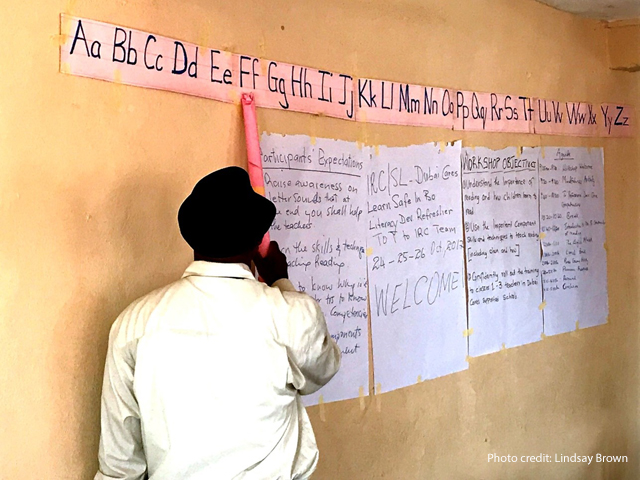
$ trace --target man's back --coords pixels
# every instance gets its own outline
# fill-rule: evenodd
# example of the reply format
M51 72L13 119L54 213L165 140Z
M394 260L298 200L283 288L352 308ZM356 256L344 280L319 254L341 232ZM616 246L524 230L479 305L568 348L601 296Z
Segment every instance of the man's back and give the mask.
M294 291L287 279L276 283L280 288L272 288L256 281L245 265L202 262L192 263L181 280L139 299L123 312L112 328L103 392L103 436L101 442L101 471L96 478L142 479L148 465L149 479L280 479L307 478L317 464L317 449L309 421L297 392L311 393L326 383L339 368L339 351L328 335L325 322L315 301L306 295ZM129 433L129 438L141 437L144 445L122 443ZM105 424L111 426L111 432L105 430Z

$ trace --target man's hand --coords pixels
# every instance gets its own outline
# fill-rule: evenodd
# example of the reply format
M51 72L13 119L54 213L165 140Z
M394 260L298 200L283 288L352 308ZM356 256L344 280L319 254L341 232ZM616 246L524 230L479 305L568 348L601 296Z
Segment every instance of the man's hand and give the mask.
M278 280L284 278L288 278L288 267L286 257L280 250L277 242L271 240L266 256L262 258L259 254L254 257L254 262L260 275L267 285L271 285Z

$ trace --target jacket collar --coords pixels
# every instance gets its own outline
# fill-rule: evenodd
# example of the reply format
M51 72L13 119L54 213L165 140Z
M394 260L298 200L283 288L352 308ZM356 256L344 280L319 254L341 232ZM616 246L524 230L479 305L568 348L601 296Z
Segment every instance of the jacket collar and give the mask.
M220 278L255 279L251 271L247 265L242 263L219 263L203 261L194 261L189 266L184 273L182 278L193 276L218 277Z

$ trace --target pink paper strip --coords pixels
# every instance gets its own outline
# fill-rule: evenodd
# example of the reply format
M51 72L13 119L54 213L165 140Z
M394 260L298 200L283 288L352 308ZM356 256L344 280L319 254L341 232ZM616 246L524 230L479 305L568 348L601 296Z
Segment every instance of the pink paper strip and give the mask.
M61 22L71 26L66 41L61 47L61 70L76 75L127 84L188 94L228 102L232 101L230 93L234 84L224 81L223 72L232 70L231 56L223 52L207 49L185 42L178 41L132 29L128 29L89 20L63 16ZM217 69L211 66L212 58Z
M627 105L607 103L600 105L599 116L598 130L599 136L606 137L632 137L635 132L635 113L633 107Z
M455 97L455 119L454 130L497 132L532 133L533 129L531 120L530 101L527 97L490 93L483 93L467 91L457 91Z
M188 94L228 102L238 102L241 92L254 91L256 106L324 115L346 119L354 119L353 80L349 75L260 59L255 57L230 53L110 24L61 15L61 31L67 35L65 43L61 47L61 71L75 75L139 86Z
M562 102L550 100L538 99L534 99L533 106L534 132L538 134L572 136L597 136L598 132L598 107L591 104L580 102Z
M372 79L357 79L357 120L364 122L435 127L453 129L455 92L447 89L408 84Z
M562 102L511 95L453 90L372 79L354 79L349 75L227 52L111 24L64 15L61 19L61 35L65 40L61 47L60 72L108 81L193 95L225 102L239 103L242 93L253 92L255 106L302 112L364 122L434 127L470 131L529 133L556 135L630 137L635 134L635 112L632 106L607 103L597 106L580 102Z
M235 77L239 79L239 86L244 91L254 90L256 106L269 108L325 115L349 120L354 118L353 80L351 76L333 72L241 55L237 55Z

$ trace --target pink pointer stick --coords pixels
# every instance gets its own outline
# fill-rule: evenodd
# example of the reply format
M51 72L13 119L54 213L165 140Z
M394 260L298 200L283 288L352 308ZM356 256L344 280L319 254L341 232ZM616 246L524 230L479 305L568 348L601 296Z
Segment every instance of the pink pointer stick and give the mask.
M248 172L252 186L254 191L264 196L265 192L262 165L257 123L255 103L253 93L243 93L241 98L243 111L248 163ZM264 236L259 247L259 253L263 258L267 253L270 242L269 231Z

